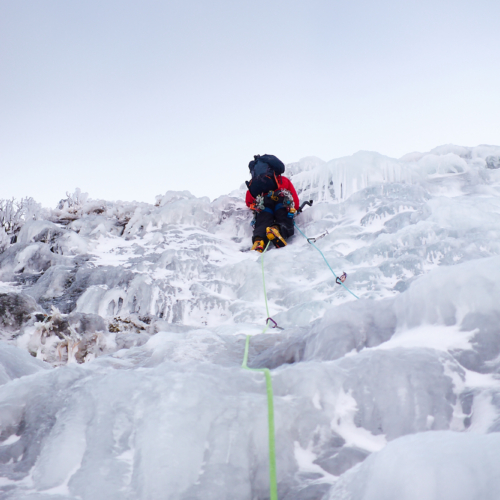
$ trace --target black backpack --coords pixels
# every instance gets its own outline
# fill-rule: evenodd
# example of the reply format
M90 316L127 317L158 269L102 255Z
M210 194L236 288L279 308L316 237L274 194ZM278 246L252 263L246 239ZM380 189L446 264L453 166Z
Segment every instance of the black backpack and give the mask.
M258 195L272 190L276 190L278 187L275 177L284 173L285 169L285 165L276 156L267 154L263 155L258 155L254 156L254 160L249 163L249 169L252 176L252 180L245 182L251 194L254 198Z

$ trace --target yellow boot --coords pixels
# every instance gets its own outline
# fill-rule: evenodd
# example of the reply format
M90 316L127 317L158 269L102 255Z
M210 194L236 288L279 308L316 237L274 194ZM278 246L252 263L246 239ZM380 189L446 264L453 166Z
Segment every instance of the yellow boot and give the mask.
M274 226L266 228L266 235L268 239L269 240L274 244L276 248L280 248L286 246L287 244L286 242L280 233L278 228L277 226Z
M252 248L250 249L253 251L255 251L262 253L264 250L264 241L261 239L254 241Z

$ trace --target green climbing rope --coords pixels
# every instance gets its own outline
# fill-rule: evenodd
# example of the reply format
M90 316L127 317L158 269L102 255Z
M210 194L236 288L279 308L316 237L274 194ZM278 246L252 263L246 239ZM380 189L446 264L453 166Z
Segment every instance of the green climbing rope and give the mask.
M264 264L264 255L268 248L270 244L269 240L262 254L261 255L261 266L262 274L263 286L265 302L267 316L265 317L267 318L271 317L270 316L267 298L267 294L265 281ZM264 330L263 333L267 330L268 326L268 322L266 318L266 325Z
M270 487L270 500L278 500L277 485L276 462L275 432L274 417L274 411L273 392L271 374L268 368L256 369L252 369L247 366L249 351L250 340L251 336L247 334L246 339L242 368L251 371L256 371L264 373L266 385L268 412L268 429L269 451L269 465ZM266 324L262 332L265 333L269 326L269 312L265 282L264 265L264 255L268 248L270 242L268 242L261 256L261 261L263 284L266 309L267 315Z
M311 241L307 237L294 222L294 225L303 237L320 253L328 267L336 279L337 284L338 282L338 277L333 270L324 255L322 251ZM350 289L345 286L343 282L338 283L340 284L351 294L356 298L359 299L359 297L353 293Z
M248 361L250 341L251 335L247 335L245 345L242 368L251 371L256 371L261 372L265 375L268 410L268 428L269 450L269 465L270 487L270 500L278 500L277 485L276 462L275 432L274 417L274 407L272 381L270 370L266 368L258 369L253 369L248 367ZM264 256L269 246L269 241L261 255L261 262L263 286L266 310L267 316L266 323L262 332L265 333L269 327L270 316L267 297L264 268ZM294 222L296 228L316 250L320 253L328 267L338 282L338 277L333 270L321 250L311 241L307 237ZM340 283L345 289L357 299L359 298L341 282Z

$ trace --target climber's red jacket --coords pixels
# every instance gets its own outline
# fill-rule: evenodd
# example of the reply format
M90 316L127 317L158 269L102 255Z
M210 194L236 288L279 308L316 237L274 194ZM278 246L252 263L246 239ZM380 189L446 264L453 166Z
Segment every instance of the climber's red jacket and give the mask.
M293 185L289 179L282 175L276 177L278 185L278 190L285 189L289 191L292 195L294 201L295 209L299 209L299 199L297 195L296 191ZM255 202L255 198L251 195L249 190L247 190L246 197L246 204L250 209Z

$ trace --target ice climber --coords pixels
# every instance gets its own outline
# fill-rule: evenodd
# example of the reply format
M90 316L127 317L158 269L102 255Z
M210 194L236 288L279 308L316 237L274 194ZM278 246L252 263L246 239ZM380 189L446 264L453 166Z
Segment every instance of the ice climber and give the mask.
M253 245L251 249L262 253L269 240L278 248L285 246L288 238L294 234L294 228L293 219L299 208L299 200L294 187L289 179L282 175L285 170L285 166L275 155L254 155L254 160L249 163L249 168L252 178L246 182L248 189L246 196L246 203L249 208L254 211L254 222Z

